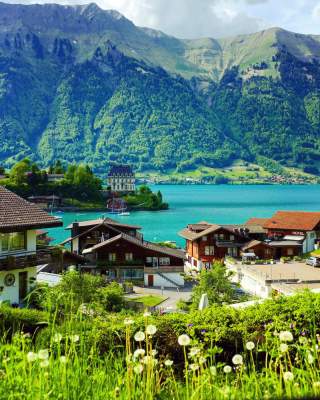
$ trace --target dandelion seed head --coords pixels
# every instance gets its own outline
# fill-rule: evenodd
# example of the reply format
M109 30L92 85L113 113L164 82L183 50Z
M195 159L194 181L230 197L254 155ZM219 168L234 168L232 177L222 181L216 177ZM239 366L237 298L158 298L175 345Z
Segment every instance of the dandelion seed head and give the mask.
M128 326L134 324L134 321L132 319L126 318L124 321L124 325Z
M288 371L286 371L285 373L284 371L283 378L286 381L292 381L294 378L294 376L292 372Z
M152 325L148 325L146 328L146 331L147 335L152 336L157 332L157 330L156 326Z
M135 350L135 351L133 355L133 359L135 360L139 358L144 356L145 354L145 350L143 349L139 349Z
M27 361L29 362L33 362L37 360L38 358L38 354L33 352L28 352L27 355Z
M242 365L243 363L243 357L239 354L237 354L233 356L232 360L233 364L238 365Z
M247 350L252 351L255 347L255 346L254 342L250 341L246 343L246 348Z
M281 343L280 346L280 350L283 354L284 353L288 351L288 345L285 343Z
M226 374L228 374L232 372L232 370L231 366L227 365L225 367L224 365L223 372Z
M43 350L39 350L38 354L38 358L41 360L47 360L49 358L49 354L48 349L41 349Z
M146 319L147 318L151 316L151 313L147 311L145 311L143 315Z
M134 337L135 341L140 342L145 340L145 336L144 332L140 331L139 331L135 333Z
M62 335L60 333L56 333L53 337L53 341L57 343L61 342L62 339Z
M280 341L285 342L289 342L293 341L293 336L291 332L289 331L281 331L279 335L279 337Z
M164 366L171 367L173 365L173 361L168 359L169 360L166 360L164 364L166 365Z
M180 346L186 346L190 345L191 340L189 336L185 334L181 335L180 335L178 339L178 342Z
M80 337L78 336L80 335L74 334L76 335L72 335L71 334L70 339L73 343L79 342Z

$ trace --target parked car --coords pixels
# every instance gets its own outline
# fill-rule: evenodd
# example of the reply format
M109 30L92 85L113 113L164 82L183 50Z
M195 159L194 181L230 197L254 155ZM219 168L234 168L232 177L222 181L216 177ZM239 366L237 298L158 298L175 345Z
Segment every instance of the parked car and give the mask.
M310 257L306 260L306 264L309 265L313 266L314 267L320 267L320 258L316 257Z

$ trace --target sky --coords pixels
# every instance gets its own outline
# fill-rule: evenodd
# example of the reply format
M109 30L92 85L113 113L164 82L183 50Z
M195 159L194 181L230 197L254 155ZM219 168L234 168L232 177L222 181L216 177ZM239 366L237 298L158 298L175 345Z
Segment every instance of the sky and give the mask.
M137 25L157 29L177 37L184 38L211 37L224 37L255 32L270 27L279 27L299 33L320 34L320 0L96 0L97 5L105 9L115 9L131 20ZM82 4L90 2L90 0L1 0L7 2L25 4L51 2L63 4Z

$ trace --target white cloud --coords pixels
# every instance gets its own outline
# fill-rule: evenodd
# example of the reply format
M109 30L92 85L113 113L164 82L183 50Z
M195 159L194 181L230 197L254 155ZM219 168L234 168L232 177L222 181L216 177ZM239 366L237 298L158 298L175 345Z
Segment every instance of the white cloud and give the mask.
M320 15L320 0L95 0L99 6L105 9L115 9L123 14L137 25L161 30L169 34L179 37L193 38L198 37L222 37L254 32L268 27L277 26L290 30L307 33L320 33L319 21ZM84 4L93 0L3 0L10 2L21 2L29 4L33 2L41 3L50 2L65 4Z

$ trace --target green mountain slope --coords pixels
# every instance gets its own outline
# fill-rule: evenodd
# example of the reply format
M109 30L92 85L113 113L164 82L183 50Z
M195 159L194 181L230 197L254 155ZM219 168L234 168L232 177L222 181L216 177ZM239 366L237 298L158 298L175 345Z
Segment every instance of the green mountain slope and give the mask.
M104 11L93 4L82 6L35 5L27 6L0 3L0 160L9 166L16 160L27 156L47 165L58 158L68 162L89 162L97 171L104 172L109 162L130 162L139 170L173 171L183 172L205 166L214 168L226 166L238 158L266 165L273 160L277 166L295 166L317 174L320 169L320 37L296 34L275 28L254 34L222 39L179 40L154 30L138 27L115 11Z

